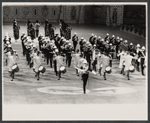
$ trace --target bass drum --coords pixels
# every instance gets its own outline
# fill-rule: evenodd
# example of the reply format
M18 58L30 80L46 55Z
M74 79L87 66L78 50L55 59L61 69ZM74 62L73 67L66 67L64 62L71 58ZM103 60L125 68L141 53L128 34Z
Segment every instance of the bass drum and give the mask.
M131 72L134 72L135 70L135 68L132 64L129 68L130 73Z
M40 66L38 70L40 71L38 72L45 73L46 69L44 68L46 67Z
M105 69L106 73L110 74L111 72L111 67L109 66L108 65Z
M12 71L16 72L20 71L19 70L18 64L17 66L16 64L12 66Z
M60 69L61 73L66 73L66 68L63 66L61 66Z

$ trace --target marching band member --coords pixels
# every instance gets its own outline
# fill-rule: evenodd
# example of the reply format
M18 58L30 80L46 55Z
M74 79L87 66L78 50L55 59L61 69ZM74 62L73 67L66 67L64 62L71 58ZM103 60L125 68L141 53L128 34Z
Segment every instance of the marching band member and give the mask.
M58 74L57 71L57 63L55 59L54 59L57 55L56 54L60 51L56 48L54 52L53 58L54 70L55 73L57 77Z
M44 29L45 33L45 36L49 36L49 23L47 18L45 21Z
M124 66L125 68L124 64L125 58L124 59L125 55L126 55L124 50L121 50L119 54L118 52L118 57L120 57L120 60L119 67L121 70L120 74L124 74Z
M48 43L46 46L48 52L47 57L47 64L49 64L49 59L50 61L50 66L52 69L53 57L54 54L53 49L53 43L51 42L52 43Z
M99 35L97 41L96 46L99 50L100 49L101 43L101 37Z
M125 60L125 70L124 68L126 75L127 73L127 77L129 81L130 80L129 73L130 73L129 68L132 64L132 59L138 59L135 57L131 56L129 51L126 51L126 54L124 58Z
M144 66L145 60L146 55L145 57L146 53L146 51L144 46L142 46L142 48L138 55L139 55L141 68L141 72L144 77L144 70L145 64Z
M72 55L74 59L74 67L77 67L80 56L79 49L77 49L75 53ZM79 76L78 70L76 68L76 75Z
M88 67L89 66L86 60L84 60L82 68L83 72L82 76L83 84L83 89L85 95L86 92L86 87L89 76Z
M107 66L109 66L110 62L110 56L109 58L108 53L104 52L101 56L99 60L98 59L98 63L100 70L99 69L100 75L102 74L104 78L105 81L106 79L106 71L105 71ZM102 67L101 68L101 66L102 66Z
M30 34L31 32L31 39L34 40L36 36L35 35L35 28L33 23L31 23Z
M118 60L117 52L118 54L120 42L120 38L118 36L116 39L116 57Z
M55 55L54 62L56 59L57 69L57 74L55 75L58 75L58 80L60 80L61 76L61 72L60 68L63 66L65 66L64 63L65 59L62 53L56 52L56 57Z
M12 81L13 81L15 72L12 68L15 64L16 66L16 55L14 55L14 51L13 50L9 53L11 54L8 56L8 70L10 74L11 80Z
M26 26L27 24L27 36L28 36L32 35L30 34L31 22L28 18L27 22Z
M40 77L40 73L39 68L41 65L41 60L40 51L35 52L38 54L36 55L34 55L32 59L33 61L33 71L36 73L35 78L36 76L38 81Z
M14 33L14 38L16 42L19 38L19 33L20 27L17 23L17 21L14 26L14 31L13 29Z
M44 40L44 38L42 34L41 32L38 38L39 45L39 49L41 52L41 47L43 43L42 40Z
M36 36L37 38L39 34L40 22L39 24L38 20L36 20L35 27Z
M73 37L72 38L74 50L75 52L76 48L76 47L78 43L78 37L76 32L75 32Z
M134 56L135 52L135 48L132 42L131 42L128 47L128 49L133 56Z
M92 57L93 55L93 61L92 66L93 64L93 69L96 73L97 69L97 61L101 55L99 50L98 49L94 49L93 53ZM95 54L95 55L94 56L94 54ZM98 67L98 69L99 69L99 68Z
M30 55L32 44L30 39L29 39L27 44L26 45L26 56L27 64L30 65L31 60Z
M114 46L116 43L115 35L112 35L112 38L110 40L110 44L111 42Z
M71 54L73 50L73 46L72 48L71 43L68 43L68 44L65 50L66 50L66 65L67 63L69 68L71 64L72 55L71 57Z
M97 43L97 35L95 35L93 39L92 45L96 45Z
M25 49L24 40L26 40L26 37L24 32L23 31L21 38L22 50L23 50L22 54L23 52L23 56L25 56Z
M139 67L140 63L140 57L139 59L140 55L139 57L140 48L140 44L137 44L136 49L136 54L138 55L138 59L136 60L137 68L136 66L138 72L139 71L140 71Z
M88 44L86 52L84 52L85 58L87 61L89 66L89 70L91 70L91 66L92 52L92 46L89 42L89 46Z
M8 59L11 54L12 48L10 44L8 44L8 45L5 49L5 53L4 51L5 55L5 62L7 66L8 63Z
M106 42L108 40L109 42L110 38L108 33L107 32L105 39Z
M78 65L76 66L79 66L75 68L79 70L78 71L82 78L83 84L83 91L85 95L86 92L86 87L87 81L89 77L89 73L88 69L89 71L89 66L86 60L86 59L83 58L83 53L81 53L80 58L78 62Z
M94 35L93 32L90 38L89 37L89 41L92 45L93 43Z

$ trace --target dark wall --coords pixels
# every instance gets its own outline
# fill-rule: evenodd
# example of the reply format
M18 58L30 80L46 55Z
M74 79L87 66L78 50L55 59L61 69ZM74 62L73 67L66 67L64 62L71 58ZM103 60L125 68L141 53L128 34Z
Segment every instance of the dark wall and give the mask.
M142 5L125 5L124 8L124 18L123 23L126 24L141 24L145 23L146 17L146 6Z

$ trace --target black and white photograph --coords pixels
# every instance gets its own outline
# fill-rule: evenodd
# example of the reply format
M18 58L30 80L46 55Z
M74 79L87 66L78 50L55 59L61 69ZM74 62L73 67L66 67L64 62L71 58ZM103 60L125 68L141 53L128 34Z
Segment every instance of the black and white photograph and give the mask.
M10 3L3 2L2 5L2 87L2 102L3 120L112 120L116 119L123 120L148 120L148 111L148 95L148 69L147 71L148 63L148 39L147 2L132 2L128 3L120 2L100 2L96 3L92 2L86 3L78 3L74 2L70 3L66 2L59 3L49 2L14 2Z

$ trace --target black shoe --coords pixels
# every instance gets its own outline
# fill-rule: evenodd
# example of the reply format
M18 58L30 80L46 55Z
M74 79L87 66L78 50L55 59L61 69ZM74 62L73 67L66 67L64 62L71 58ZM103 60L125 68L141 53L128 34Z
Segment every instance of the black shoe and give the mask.
M34 76L37 77L37 75Z
M13 79L10 80L13 81Z
M36 79L39 80L39 79L40 78Z
M76 75L79 76L79 74Z
M106 80L106 78L103 79Z
M129 77L128 80L130 80Z
M60 78L57 79L60 80Z

